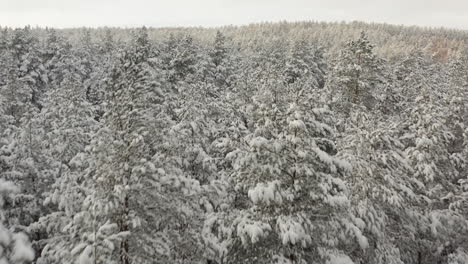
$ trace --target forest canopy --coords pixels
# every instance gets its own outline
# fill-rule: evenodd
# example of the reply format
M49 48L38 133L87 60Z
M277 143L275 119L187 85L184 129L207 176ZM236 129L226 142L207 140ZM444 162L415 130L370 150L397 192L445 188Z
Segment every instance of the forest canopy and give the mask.
M65 29L41 28L0 28L0 264L51 263L106 264L155 263L271 263L292 264L315 263L338 264L463 264L468 262L468 31L360 23L281 22L210 28L87 28Z

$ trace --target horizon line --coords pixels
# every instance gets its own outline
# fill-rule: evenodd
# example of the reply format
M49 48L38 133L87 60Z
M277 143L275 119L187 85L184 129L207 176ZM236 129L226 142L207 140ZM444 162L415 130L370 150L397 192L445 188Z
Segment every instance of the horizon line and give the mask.
M314 23L318 24L322 23L329 24L347 24L360 23L370 25L383 25L399 27L414 28L418 28L426 30L433 30L437 29L442 30L468 32L468 28L463 28L447 26L422 25L414 24L400 24L385 22L357 20L337 20L333 21L317 20L291 20L281 19L279 20L263 20L244 23L236 23L226 24L222 23L214 25L202 24L184 25L186 24L158 25L154 25L154 23L137 23L117 25L96 25L88 26L84 25L62 26L51 26L43 24L39 24L31 25L33 24L15 25L16 26L8 25L2 25L0 22L0 28L10 28L12 29L29 27L34 28L50 28L62 30L69 30L86 28L91 29L101 29L105 28L122 29L132 29L144 27L155 29L188 29L192 28L207 29L217 29L231 27L246 27L254 25L288 23L286 24L303 23Z

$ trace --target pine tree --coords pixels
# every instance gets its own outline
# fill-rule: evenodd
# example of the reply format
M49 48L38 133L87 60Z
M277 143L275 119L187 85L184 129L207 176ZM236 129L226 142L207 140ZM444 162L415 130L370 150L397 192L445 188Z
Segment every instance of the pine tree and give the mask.
M64 244L69 242L70 237L64 234L63 229L72 219L75 214L79 212L79 206L83 201L85 194L79 185L82 181L79 170L87 168L80 161L90 140L97 126L91 106L86 102L84 86L80 82L80 75L66 74L60 87L49 91L43 109L36 119L44 125L42 153L48 158L47 166L41 173L49 176L51 185L44 193L44 203L52 211L44 215L33 225L33 229L47 234L47 238L42 241L38 241L43 249L39 261L50 262L70 261L70 256L58 256L64 253L69 253L70 248L63 248Z
M169 39L165 42L161 53L162 67L166 80L170 83L174 85L178 83L187 81L194 77L196 71L195 67L197 60L197 48L192 37L188 35L182 37L178 37L171 35Z
M66 72L72 72L77 69L73 69L74 66L72 61L76 58L71 58L71 45L61 36L53 29L49 29L48 33L42 53L42 59L45 69L47 73L47 82L48 86L59 86L63 80L65 76Z
M376 101L375 95L379 90L378 86L384 82L382 74L382 63L373 51L373 45L371 45L365 33L361 31L361 35L359 39L348 42L341 51L330 74L327 85L331 92L332 99L338 106L348 108L350 103L364 105L370 109L375 105Z
M104 126L93 141L90 158L95 163L90 166L88 177L91 176L89 187L90 191L82 205L90 211L79 212L76 217L75 225L86 224L82 231L82 244L78 244L73 252L84 259L94 260L100 263L146 263L150 261L160 262L168 257L176 260L169 236L173 235L169 227L174 218L171 211L184 207L170 207L179 202L171 190L175 187L179 189L192 188L179 180L182 176L178 174L177 165L162 155L167 153L161 143L161 133L155 137L149 132L157 127L162 128L164 133L166 121L163 105L165 95L149 62L151 47L147 37L146 29L142 29L135 37L132 44L122 55L119 62L114 68L108 82L108 98L104 120ZM101 235L97 238L92 234L96 232Z
M437 100L438 90L431 90L431 94L427 88L422 91L422 95L416 98L416 105L411 111L411 119L407 121L406 129L402 129L405 133L403 137L407 145L405 150L410 165L414 170L412 181L416 183L418 192L423 196L425 205L421 205L415 212L419 217L420 225L416 232L417 240L417 254L412 252L413 256L419 254L419 261L425 261L426 255L430 252L429 258L433 258L441 261L448 256L442 256L440 251L434 251L434 248L449 248L457 243L458 238L456 234L465 232L459 222L465 222L457 213L449 210L448 205L454 192L459 188L455 184L460 176L456 166L456 156L452 156L449 151L449 146L454 137L447 126L448 108Z
M8 44L10 52L14 58L15 66L13 69L13 78L16 78L18 82L25 86L30 94L28 99L33 105L39 109L41 108L41 98L45 90L47 81L44 72L44 67L41 60L38 47L38 39L32 35L31 30L28 26L23 29L15 29Z
M416 191L417 187L412 181L411 177L412 169L408 162L404 147L399 138L399 125L398 121L390 119L381 120L380 118L369 115L364 111L352 111L344 134L339 137L337 144L340 150L341 155L353 164L353 173L349 180L349 185L352 193L351 200L355 223L361 223L365 235L369 241L369 246L363 255L361 246L356 246L350 249L355 253L353 260L362 262L377 263L404 263L399 249L402 244L411 244L413 237L412 229L407 223L414 221L412 215L413 211L420 202L421 198Z
M8 227L9 226L4 226L5 216L3 209L6 199L10 199L7 197L13 195L19 191L18 188L11 183L0 179L0 263L9 264L22 264L31 263L34 258L34 252L31 247L30 243L26 235L23 233L12 232Z
M345 237L346 227L355 226L347 220L349 202L346 195L347 188L343 178L350 169L349 164L334 157L333 130L328 124L331 120L326 109L314 106L311 92L305 87L291 86L289 90L271 80L256 92L254 104L254 130L243 139L243 146L231 154L234 158L234 169L232 180L238 195L234 201L235 205L232 216L227 216L226 220L232 219L232 230L222 236L226 241L225 262L230 263L246 262L265 263L277 262L281 260L297 263L324 260L337 253L337 245L341 242L338 233Z
M35 122L35 118L37 109L31 105L27 112L22 113L22 117L17 124L10 114L6 116L6 129L2 135L3 145L0 149L0 157L2 166L1 177L19 186L28 186L28 188L23 188L21 192L16 194L11 206L5 207L5 212L9 225L18 230L25 231L29 229L30 225L37 221L43 212L42 201L41 195L45 191L50 179L41 173L41 169L47 165L47 160L43 154L40 137L43 132L40 125ZM33 241L42 235L37 233L31 233L31 237Z
M297 80L303 78L313 78L313 87L323 88L325 81L325 75L326 67L322 52L324 52L319 48L317 48L308 43L306 40L302 39L293 43L289 53L288 58L286 64L286 79L287 83L293 83Z
M9 38L7 29L2 29L0 33L0 58L2 59L0 63L0 87L4 86L8 77L9 67L11 67L11 56L9 56L8 51L8 38Z
M147 134L145 124L149 117L149 104L152 86L147 63L150 50L146 30L142 30L141 34L137 36L132 47L123 54L113 71L108 84L109 89L107 111L105 115L105 126L101 131L94 148L96 163L94 179L96 185L92 195L86 198L92 207L102 208L104 212L95 211L99 216L94 215L93 224L105 229L110 228L106 231L113 231L120 241L114 245L117 249L117 259L112 254L99 261L118 261L124 264L129 263L134 256L130 250L137 250L136 244L131 244L131 230L138 227L140 219L136 211L140 196L147 173L149 159L144 138ZM102 256L95 252L91 255L94 259ZM91 241L95 250L97 241ZM85 247L84 254L90 253ZM114 248L110 248L111 253Z
M209 78L213 80L214 84L218 87L228 87L232 85L234 81L234 65L234 57L230 54L231 50L228 46L226 38L220 31L217 31L216 34L212 49L210 50L209 55L211 60L211 64L208 71Z

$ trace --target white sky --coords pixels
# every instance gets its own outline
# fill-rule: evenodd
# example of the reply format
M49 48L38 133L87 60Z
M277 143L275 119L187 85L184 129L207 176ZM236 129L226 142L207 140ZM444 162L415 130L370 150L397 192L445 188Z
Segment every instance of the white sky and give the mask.
M144 25L156 27L175 26L215 26L235 24L246 24L256 22L288 20L287 21L311 20L320 21L351 21L356 20L370 22L384 22L394 24L398 24L456 28L468 30L468 0L163 0L11 0L0 0L0 26L15 26L33 25L59 27L129 26L140 26Z

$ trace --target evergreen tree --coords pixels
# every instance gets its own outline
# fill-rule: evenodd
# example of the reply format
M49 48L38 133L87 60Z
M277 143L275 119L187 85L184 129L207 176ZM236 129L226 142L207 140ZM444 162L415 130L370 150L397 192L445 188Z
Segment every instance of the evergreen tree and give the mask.
M0 263L9 264L22 264L31 263L34 258L34 252L31 247L30 243L26 235L23 233L12 232L8 227L9 226L4 226L5 216L3 209L6 200L9 196L13 195L18 192L18 188L11 183L12 182L7 182L0 178Z
M209 55L211 60L211 66L209 70L209 78L213 79L214 84L218 87L228 87L232 85L234 81L234 65L234 59L230 52L226 38L220 31L217 31L213 45L213 47L210 51Z
M356 223L361 223L365 234L369 241L369 247L363 255L360 247L356 245L350 248L354 255L353 260L361 262L376 263L405 263L400 253L401 245L411 244L413 240L413 232L410 223L416 220L412 217L414 208L420 204L421 197L416 191L417 185L413 183L411 177L412 169L408 162L404 149L404 145L400 142L398 121L392 120L381 120L367 114L364 109L353 109L347 124L346 133L340 136L337 144L342 155L353 164L353 173L349 180L349 185L352 193L351 202Z
M373 51L373 45L371 45L365 33L361 32L360 38L347 43L340 53L330 74L331 76L328 80L328 86L332 94L332 101L337 103L339 107L348 107L349 103L365 105L366 107L371 108L376 104L376 95L379 91L379 87L384 81L382 73L382 61L377 57Z
M288 59L286 63L286 79L287 83L294 83L297 79L304 78L314 78L313 82L314 87L323 88L325 81L325 75L326 67L325 62L323 58L322 49L311 46L305 39L294 42L292 46L288 55Z
M93 228L104 229L108 232L113 232L119 241L110 248L104 249L102 253L97 253L95 248L109 246L99 241L87 241L91 244L85 248L80 257L89 257L96 260L100 263L113 263L118 261L122 263L129 263L138 256L132 252L139 249L137 242L130 240L137 239L130 233L139 226L141 216L137 210L144 208L143 202L148 201L149 197L140 200L144 194L142 187L149 183L149 159L144 137L147 135L145 124L150 116L148 111L152 93L151 74L148 70L147 61L150 51L146 30L144 28L136 38L131 48L124 53L115 67L109 80L108 89L108 103L105 116L104 126L98 134L94 147L96 167L92 180L96 182L95 190L85 199L85 203L93 210L97 208L103 209L92 212L100 215L83 215L92 218L90 223L88 239L93 239L92 232ZM112 253L115 246L117 254ZM105 255L106 249L111 255Z
M334 130L328 125L331 119L326 109L314 106L311 92L304 87L296 87L286 90L284 86L275 88L270 80L270 85L266 85L258 91L254 100L254 130L245 137L243 146L230 155L235 157L232 180L238 194L235 210L231 217L233 230L227 233L227 251L224 258L227 263L249 262L264 263L290 261L299 263L325 260L337 254L337 245L342 242L339 237L346 238L347 230L359 229L348 221L348 209L347 188L343 178L350 170L349 164L333 156L336 154L332 140ZM352 236L359 235L361 231L351 232Z
M193 76L196 72L195 66L197 61L197 48L192 37L188 35L181 37L177 37L172 34L164 45L161 53L162 67L166 80L170 83L174 85L180 82L184 82L194 77Z
M50 176L51 185L44 193L45 199L43 203L51 209L51 213L45 214L33 225L33 229L47 234L47 238L42 241L38 241L44 249L41 253L41 259L37 262L62 262L71 261L69 254L64 257L63 253L69 253L71 249L69 245L65 247L66 243L70 243L71 236L63 232L63 228L71 222L75 214L79 212L80 206L86 196L81 184L83 180L79 172L87 167L82 164L83 154L97 126L91 106L86 102L84 86L80 82L80 76L67 74L60 87L52 90L48 94L43 110L37 117L38 121L45 123L44 128L42 152L47 155L48 167L40 173Z
M27 90L29 94L28 99L33 105L39 109L41 108L41 97L45 91L47 80L44 74L44 67L41 60L38 47L38 39L32 35L31 30L28 26L23 29L15 29L8 44L10 54L12 55L15 64L11 72L13 78Z
M74 66L72 62L74 58L70 58L71 54L70 47L71 49L71 45L53 29L49 29L48 32L47 38L42 52L43 62L45 69L47 73L47 82L48 86L59 86L63 80L66 72L72 72L76 69L73 69Z

